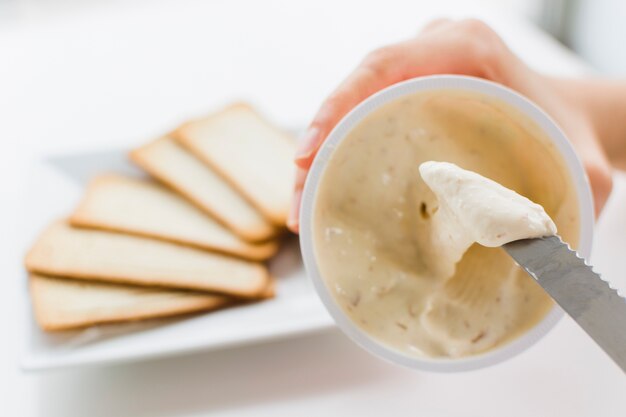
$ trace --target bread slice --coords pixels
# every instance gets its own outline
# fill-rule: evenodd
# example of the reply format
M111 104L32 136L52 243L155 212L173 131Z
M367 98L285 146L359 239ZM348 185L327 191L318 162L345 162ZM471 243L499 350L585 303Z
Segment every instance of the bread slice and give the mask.
M295 167L293 163L296 142L265 120L249 106L245 104L235 104L211 116L185 124L173 133L174 137L194 154L214 169L235 187L269 219L276 225L284 226L287 219L295 177Z
M166 240L233 255L252 260L265 260L276 252L278 245L274 240L254 245L242 239L226 228L195 206L169 189L155 182L113 174L98 176L91 181L82 200L70 219L70 223L75 226L96 228L141 235Z
M270 278L267 269L264 265L163 241L147 238L99 230L74 228L62 221L54 223L46 229L26 256L25 265L31 273L151 286L159 286L186 289L204 290L248 298L258 298L264 296Z
M33 274L29 283L35 317L41 328L47 331L55 331L72 329L104 323L122 322L169 316L216 309L233 302L233 299L227 296L196 292L159 289L51 277Z
M145 145L131 152L130 157L134 162L153 176L175 190L244 239L255 242L267 240L276 235L276 228L257 210L216 173L169 137L163 137Z

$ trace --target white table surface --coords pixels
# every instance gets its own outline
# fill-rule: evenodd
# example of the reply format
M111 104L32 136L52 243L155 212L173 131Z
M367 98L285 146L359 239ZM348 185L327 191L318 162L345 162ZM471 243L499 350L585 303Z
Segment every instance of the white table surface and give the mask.
M339 415L514 416L626 416L626 378L570 319L565 319L544 339L521 355L499 366L464 374L442 375L403 370L369 356L336 331L261 345L123 365L26 375L17 369L17 330L13 321L23 245L19 228L21 199L30 161L42 153L136 144L151 138L190 116L199 115L230 99L243 98L254 102L279 124L302 127L331 88L372 48L411 35L432 16L484 16L526 60L536 67L555 74L577 75L585 72L585 66L547 37L523 21L463 2L463 7L446 1L378 2L365 4L361 1L259 2L187 0L85 2L53 10L49 1L43 11L15 9L0 19L0 202L0 415L15 416L185 416L209 414L247 416ZM617 176L616 190L597 228L593 259L598 269L622 288L626 288L626 176Z

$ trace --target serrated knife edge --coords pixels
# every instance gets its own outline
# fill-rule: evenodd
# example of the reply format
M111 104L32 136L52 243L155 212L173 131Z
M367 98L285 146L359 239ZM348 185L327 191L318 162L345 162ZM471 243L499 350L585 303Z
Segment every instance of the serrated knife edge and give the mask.
M535 239L526 239L512 242L502 246L521 267L541 285L544 289L596 342L618 365L626 373L626 299L606 280L593 270L589 264L557 236Z

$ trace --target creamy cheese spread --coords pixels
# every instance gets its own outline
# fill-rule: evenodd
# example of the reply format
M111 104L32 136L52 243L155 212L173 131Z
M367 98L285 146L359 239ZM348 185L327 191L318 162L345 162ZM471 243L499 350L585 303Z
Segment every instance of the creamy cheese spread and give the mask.
M515 240L556 235L556 225L541 206L492 180L470 171L462 169L455 164L444 162L426 161L419 166L420 176L437 197L438 211L432 215L432 245L440 250L442 260L447 260L455 265L474 242L487 247L498 247Z
M315 253L322 278L336 301L355 324L379 342L410 355L436 357L457 357L481 353L514 339L538 323L552 307L551 299L497 246L512 240L554 234L558 225L560 235L575 245L578 240L578 211L574 189L562 159L551 143L530 120L505 104L473 93L444 90L411 95L379 108L359 123L335 149L321 178L316 197L313 223Z

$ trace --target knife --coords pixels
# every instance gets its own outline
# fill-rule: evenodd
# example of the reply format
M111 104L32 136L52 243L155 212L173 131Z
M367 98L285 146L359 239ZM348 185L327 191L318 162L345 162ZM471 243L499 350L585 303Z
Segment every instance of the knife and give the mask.
M510 256L531 276L540 284L543 288L615 362L626 374L626 299L622 296L595 272L582 258L557 236L547 237L514 241L503 246Z

